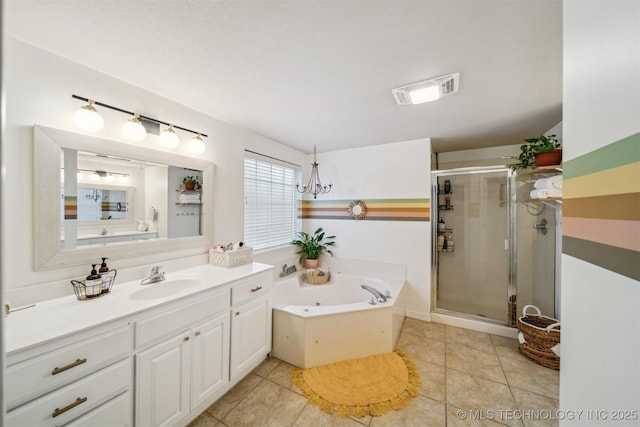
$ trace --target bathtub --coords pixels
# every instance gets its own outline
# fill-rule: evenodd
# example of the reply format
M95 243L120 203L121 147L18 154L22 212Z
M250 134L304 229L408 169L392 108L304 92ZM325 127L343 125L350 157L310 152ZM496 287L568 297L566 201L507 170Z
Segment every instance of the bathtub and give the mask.
M405 277L382 278L347 272L333 272L328 284L312 285L303 282L300 274L278 281L274 284L273 299L273 332L272 355L293 365L304 369L329 363L393 351L405 317L404 290ZM384 292L389 291L391 296L386 302L370 305L372 294L361 288L361 284L366 284Z

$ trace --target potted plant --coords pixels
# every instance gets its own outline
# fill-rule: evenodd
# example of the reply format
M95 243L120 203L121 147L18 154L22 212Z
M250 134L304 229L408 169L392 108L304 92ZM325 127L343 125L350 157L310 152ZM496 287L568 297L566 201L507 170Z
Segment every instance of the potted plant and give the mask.
M200 190L202 185L198 182L197 177L191 176L185 176L183 179L183 183L185 190L189 191Z
M318 258L325 253L327 253L333 256L333 252L328 247L336 245L333 240L336 236L325 236L325 232L322 228L318 228L312 235L302 231L297 233L297 238L290 242L299 248L296 254L301 256L299 258L299 263L306 266L306 268L317 268L318 264Z
M528 144L524 144L520 147L521 153L518 158L518 163L508 165L512 170L525 169L532 169L541 166L560 164L562 159L562 150L555 134L546 136L542 135L535 138L528 138L523 140Z

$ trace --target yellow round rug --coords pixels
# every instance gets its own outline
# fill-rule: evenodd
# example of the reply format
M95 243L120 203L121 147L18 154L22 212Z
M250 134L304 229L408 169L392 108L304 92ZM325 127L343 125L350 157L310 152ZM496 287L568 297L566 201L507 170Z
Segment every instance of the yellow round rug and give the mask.
M301 389L310 402L326 412L342 416L351 416L362 417L366 415L379 416L393 410L401 410L410 404L413 397L417 396L420 379L415 367L409 356L397 348L394 352L343 361L304 370L296 368L292 369L292 379L294 384Z

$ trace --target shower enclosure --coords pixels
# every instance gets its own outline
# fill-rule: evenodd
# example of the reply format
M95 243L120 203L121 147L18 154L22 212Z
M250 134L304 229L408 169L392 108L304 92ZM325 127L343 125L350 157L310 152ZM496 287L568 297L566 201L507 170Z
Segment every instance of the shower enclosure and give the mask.
M556 316L555 302L556 226L559 219L557 205L528 200L533 181L531 177L519 177L509 169L501 166L440 170L432 172L432 225L433 229L432 264L432 312L486 321L513 326L524 305L533 304L539 307L545 315Z

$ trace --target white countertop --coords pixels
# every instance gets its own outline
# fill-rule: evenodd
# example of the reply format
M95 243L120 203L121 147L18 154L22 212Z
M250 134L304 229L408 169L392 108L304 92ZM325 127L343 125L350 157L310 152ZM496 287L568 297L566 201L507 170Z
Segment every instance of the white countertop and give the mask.
M119 283L116 277L111 293L81 302L73 295L37 303L35 307L13 312L5 318L5 350L7 355L72 334L141 312L148 309L185 298L189 296L227 284L232 281L244 278L273 268L273 266L256 262L232 268L225 268L203 265L187 269L166 273L166 281L185 279L199 279L201 283L186 287L170 295L147 299L139 299L131 296L140 290L163 284L163 282L142 286L139 280Z

